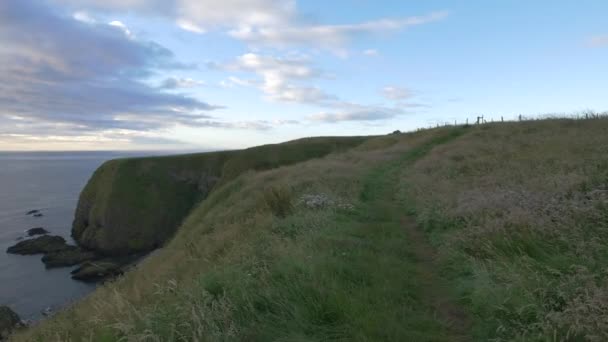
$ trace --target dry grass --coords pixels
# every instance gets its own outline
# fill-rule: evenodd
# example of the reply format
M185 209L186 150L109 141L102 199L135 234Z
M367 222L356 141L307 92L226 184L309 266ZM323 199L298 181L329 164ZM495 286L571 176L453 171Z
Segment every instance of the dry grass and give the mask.
M579 121L561 120L486 125L476 128L465 137L451 144L440 146L402 175L402 196L408 200L421 224L441 251L445 270L461 291L464 301L476 315L477 338L481 340L512 341L604 341L608 340L608 204L608 119Z

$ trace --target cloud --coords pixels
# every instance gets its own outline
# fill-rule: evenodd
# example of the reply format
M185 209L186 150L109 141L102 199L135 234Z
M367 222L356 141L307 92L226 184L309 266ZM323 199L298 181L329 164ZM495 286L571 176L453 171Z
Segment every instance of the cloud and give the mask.
M599 36L590 37L592 38L588 39L587 44L590 47L603 47L608 46L608 35L597 35Z
M116 27L123 31L125 35L129 38L134 39L135 37L125 24L120 21L115 20L110 22L109 21L108 25ZM88 22L91 23L95 23L93 22ZM86 19L85 17L85 21L86 23Z
M287 102L309 104L319 104L336 98L317 87L302 85L302 81L318 78L326 77L322 72L312 66L310 60L301 57L287 58L279 58L271 56L252 53L248 53L238 57L233 62L221 64L213 63L209 64L209 68L228 71L251 72L259 76L260 80L245 80L235 77L229 78L229 83L224 83L225 85L232 84L243 86L254 86L261 90L270 100L282 102Z
M220 28L232 28L242 26L272 26L283 25L296 16L296 0L225 0L221 1L211 0L177 0L173 1L161 0L53 0L57 3L70 6L75 9L88 8L116 12L121 12L130 10L145 14L166 17L175 21L177 25L183 29L197 33L203 33L211 29Z
M363 54L367 56L374 57L379 56L379 52L375 49L368 49L363 51Z
M191 88L200 87L205 85L205 82L195 80L191 78L182 78L170 77L162 81L161 88L166 89L172 89Z
M182 69L188 67L176 62L172 52L159 44L149 41L141 41L127 35L124 24L116 22L110 25L89 20L87 16L79 15L80 19L58 12L41 2L13 0L3 0L0 4L0 96L0 121L4 127L11 127L20 132L34 131L45 126L60 127L63 132L101 131L111 129L150 130L177 124L187 125L193 121L209 118L205 112L220 108L192 97L164 92L146 84L146 78L161 70Z
M341 55L345 54L341 47L351 40L363 35L375 35L396 32L415 26L442 20L448 16L448 11L440 11L421 16L414 16L399 18L385 18L359 23L335 25L323 25L307 23L298 10L296 0L178 0L172 1L154 0L53 0L58 3L71 6L75 10L86 8L117 12L129 10L144 14L164 17L174 21L181 29L201 34L214 29L227 29L231 36L251 44L276 47L281 46L304 45L329 49Z
M399 101L411 98L413 95L409 89L403 88L395 86L387 86L382 89L382 95L386 98L390 100Z
M329 112L323 112L309 116L309 119L313 121L327 123L337 123L349 121L375 121L391 119L405 113L402 109L395 107L371 106L361 105L349 103L341 103L335 107L337 107L335 111Z
M331 50L335 50L357 37L364 35L374 35L399 31L414 26L421 25L441 20L448 16L448 12L443 11L441 12L435 12L425 16L419 16L396 19L382 19L355 24L335 25L300 25L257 27L244 25L237 29L230 31L230 35L236 38L252 44L271 46L281 46L304 45L326 48Z

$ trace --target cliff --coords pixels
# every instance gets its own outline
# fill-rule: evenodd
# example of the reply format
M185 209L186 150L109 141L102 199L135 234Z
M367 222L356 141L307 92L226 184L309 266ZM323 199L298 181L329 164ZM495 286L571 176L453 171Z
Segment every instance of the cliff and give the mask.
M72 235L81 246L105 255L116 256L149 251L160 246L173 236L178 227L196 203L205 199L217 185L228 181L249 170L264 170L325 156L333 152L340 152L360 144L367 138L359 137L326 137L302 139L281 144L260 146L244 150L216 152L164 157L119 159L106 162L95 172L81 193L73 222Z

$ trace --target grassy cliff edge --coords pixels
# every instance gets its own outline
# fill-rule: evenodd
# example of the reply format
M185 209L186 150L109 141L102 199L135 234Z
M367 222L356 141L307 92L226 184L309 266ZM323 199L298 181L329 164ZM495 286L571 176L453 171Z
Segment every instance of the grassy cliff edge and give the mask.
M72 235L80 245L107 255L123 255L148 251L158 247L174 235L177 228L195 204L206 198L216 185L224 183L249 170L263 170L325 156L330 153L343 151L362 143L366 137L324 137L302 139L282 144L266 145L243 150L215 152L175 156L119 159L106 162L94 174L81 193L73 224Z

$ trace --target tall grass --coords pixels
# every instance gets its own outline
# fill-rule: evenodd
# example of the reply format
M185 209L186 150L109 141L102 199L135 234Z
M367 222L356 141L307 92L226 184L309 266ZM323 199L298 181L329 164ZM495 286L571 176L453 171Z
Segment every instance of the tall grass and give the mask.
M471 133L454 143L441 146L402 174L401 196L409 200L419 221L440 251L445 273L460 290L463 301L476 315L476 335L478 340L513 341L608 341L608 199L608 119L574 121L561 119L520 123L490 124L473 128Z

